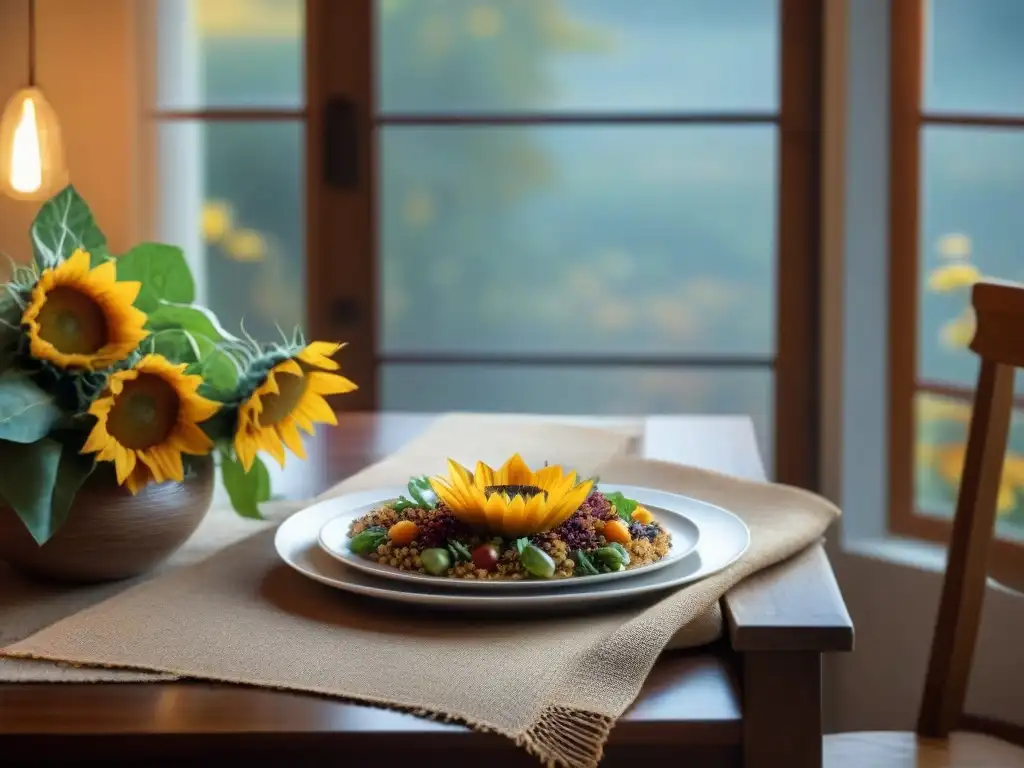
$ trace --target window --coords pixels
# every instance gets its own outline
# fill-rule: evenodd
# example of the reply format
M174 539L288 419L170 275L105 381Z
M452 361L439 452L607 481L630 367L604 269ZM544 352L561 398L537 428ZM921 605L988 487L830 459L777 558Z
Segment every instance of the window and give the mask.
M822 0L648 0L306 0L156 0L172 20L157 19L162 53L157 69L174 82L158 102L161 233L199 254L209 302L229 325L242 318L255 336L302 314L311 333L348 340L345 365L363 388L339 406L396 410L489 410L592 413L744 412L753 416L766 457L781 480L811 486L815 483L817 208ZM180 65L183 49L201 64Z
M150 228L156 238L182 246L196 279L198 299L212 308L231 331L242 326L257 339L278 339L278 329L306 325L305 114L305 17L303 0L155 0L147 4L146 23L156 30L156 66L147 100L151 103L149 139L155 166L150 174Z
M1020 201L1024 195L1024 52L1017 43L1024 34L1024 5L1016 0L916 0L893 4L893 53L891 195L892 330L891 357L892 394L890 424L892 437L891 526L895 532L938 540L947 539L958 488L977 369L977 357L967 349L974 330L969 287L982 276L1024 281ZM1024 377L1018 377L1019 406L1012 423L999 497L994 573L1005 578L1023 570L1018 546L1024 539Z

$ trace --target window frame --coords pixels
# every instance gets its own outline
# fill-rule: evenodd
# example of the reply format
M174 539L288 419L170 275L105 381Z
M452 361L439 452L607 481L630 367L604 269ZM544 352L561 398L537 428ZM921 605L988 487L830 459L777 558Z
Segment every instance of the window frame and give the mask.
M305 160L307 327L312 337L343 339L349 343L343 354L346 371L361 387L333 404L338 410L370 411L378 409L378 371L383 361L378 345L377 129L383 124L401 122L402 116L381 116L376 107L374 0L305 0L305 106L299 109L205 109L160 112L151 107L143 114L140 144L144 156L141 195L145 230L153 233L159 201L155 132L160 120L303 120L305 127ZM648 122L707 125L759 122L776 125L778 162L775 257L776 286L776 350L755 363L773 369L774 476L778 481L815 490L819 487L820 389L820 179L822 159L824 0L779 0L780 101L775 112L685 113L674 115L571 115L571 122ZM356 155L354 176L347 185L330 184L324 166L325 156L338 147L328 132L328 104L341 97L355 107L352 134ZM142 103L152 105L155 70L151 44L156 20L144 13L146 29L139 55L148 92ZM750 364L751 360L681 355L658 363L675 367L726 368ZM516 116L507 122L552 122L549 116ZM641 361L607 359L602 364L637 363Z
M891 3L890 49L889 266L889 400L888 409L889 449L888 530L894 534L948 545L952 531L952 520L926 515L918 509L915 497L916 397L921 392L973 404L973 388L923 380L918 376L920 248L921 130L928 125L991 126L1015 127L1024 131L1024 117L1004 117L971 113L941 113L926 111L923 104L924 61L927 5L929 0L899 0ZM995 537L990 552L989 573L1006 585L1024 585L1024 543ZM1024 398L1016 398L1018 408L1024 406Z
M820 189L822 138L822 79L825 0L779 0L780 48L780 98L776 112L766 115L762 112L653 114L442 115L380 115L375 105L373 0L349 0L345 3L307 0L311 51L329 50L333 56L320 58L323 68L322 95L345 96L358 106L361 181L358 194L325 194L320 214L326 222L346 221L351 242L347 245L326 232L311 237L331 239L345 256L321 263L325 285L345 286L337 296L324 295L318 313L328 336L354 339L350 358L368 395L363 402L375 409L379 367L386 362L408 362L408 356L384 355L377 348L378 333L376 219L377 128L390 124L415 124L442 121L446 124L643 123L706 125L760 122L777 126L778 178L775 255L776 287L776 348L773 359L765 363L773 369L774 476L778 481L817 490L819 483L819 382ZM661 362L676 367L736 367L747 360L681 355ZM366 302L355 322L340 322L327 309L338 299L351 299L354 294ZM310 152L320 152L316 142L327 137L317 131L316 99L310 98ZM588 358L589 364L637 364L642 361ZM520 356L508 362L525 365L544 362L540 356ZM459 356L455 363L469 362L469 356ZM489 357L480 362L497 362Z

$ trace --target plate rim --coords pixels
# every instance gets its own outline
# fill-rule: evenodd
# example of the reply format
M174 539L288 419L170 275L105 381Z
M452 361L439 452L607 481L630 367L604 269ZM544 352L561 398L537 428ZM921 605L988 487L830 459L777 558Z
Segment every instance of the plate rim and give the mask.
M710 577L733 565L748 552L751 544L750 529L738 515L718 505L678 493L632 485L622 485L629 488L686 498L727 517L743 533L743 545L724 561L698 575L690 574L682 578L666 582L629 587L630 581L612 585L610 589L589 593L568 590L532 591L516 594L484 594L464 590L423 592L413 592L396 588L402 583L392 580L370 579L381 584L366 584L344 581L315 568L310 568L285 553L284 540L291 536L292 529L304 525L303 518L326 506L323 502L363 496L369 498L374 491L355 491L319 501L294 513L279 525L274 536L275 551L280 559L291 569L312 580L340 591L402 603L449 610L496 610L539 609L556 607L573 600L590 605L617 601L678 588ZM343 566L319 550L315 535L308 535L309 541L302 546L302 552L314 549L344 572Z
M317 543L324 552L346 567L350 567L375 577L407 583L481 592L522 590L527 591L552 591L584 584L606 583L627 580L668 567L681 561L695 552L699 546L702 534L700 525L687 514L652 504L660 511L679 519L692 529L692 543L679 554L669 553L671 555L642 568L587 577L584 582L571 579L506 581L496 582L461 579L407 573L390 567L383 569L376 563L363 562L358 556L349 557L327 544L324 539L324 530L352 512L339 513L321 525L317 533ZM401 490L397 494L384 496L378 501L355 507L370 506L398 497ZM609 482L603 487L618 490L629 486ZM380 489L390 494L393 489Z

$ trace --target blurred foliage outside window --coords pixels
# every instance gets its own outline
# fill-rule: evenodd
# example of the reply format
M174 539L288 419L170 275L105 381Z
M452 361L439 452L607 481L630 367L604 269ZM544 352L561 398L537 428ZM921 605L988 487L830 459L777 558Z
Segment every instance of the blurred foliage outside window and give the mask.
M976 326L970 303L970 288L982 277L1024 282L1021 201L1024 197L1024 129L983 126L932 124L921 129L920 255L918 377L921 382L968 393L958 400L919 390L916 403L917 434L915 478L918 511L947 518L953 514L960 478L979 359L968 348ZM967 116L1024 116L1024 49L1018 44L1024 32L1024 3L1014 0L928 0L923 108L927 112L941 112ZM1024 411L1014 411L997 503L999 533L1004 537L1024 539ZM1018 399L1024 395L1024 377L1018 372L1016 384Z

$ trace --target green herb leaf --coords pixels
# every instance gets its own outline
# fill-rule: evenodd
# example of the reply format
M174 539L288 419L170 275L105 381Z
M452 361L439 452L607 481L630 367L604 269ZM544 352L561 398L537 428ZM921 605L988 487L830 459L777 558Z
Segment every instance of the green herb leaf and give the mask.
M170 245L155 243L143 243L133 248L117 259L117 280L139 281L142 286L134 305L146 313L157 311L163 302L190 304L194 298L194 282L189 268L181 249Z
M412 477L407 485L410 496L418 502L423 508L430 509L436 507L438 497L430 485L428 476Z
M521 555L526 547L530 545L530 541L528 537L523 537L516 540L514 544L516 548L518 553Z
M52 503L63 446L53 439L42 439L27 445L0 440L0 497L15 511L37 543L43 545L56 532L57 524L52 513L53 507Z
M621 492L610 492L604 494L612 505L619 517L628 522L631 521L631 514L638 507L638 502L634 500L626 498Z
M269 473L265 465L258 456L247 474L239 461L222 450L221 457L221 473L223 482L235 511L244 518L263 519L258 505L269 500L271 487Z
M104 259L108 253L106 246L106 238L98 226L88 205L70 184L41 206L31 226L31 236L35 261L40 269L51 268L65 260L79 247L87 251L95 258L97 253Z
M423 498L418 487L412 482L410 482L407 487L410 495L415 502L423 507L427 507L427 502Z
M392 509L397 512L403 511L409 509L420 508L421 504L412 500L411 500L404 496L400 496L397 501L392 504Z
M349 549L356 554L368 554L376 550L387 538L387 532L385 528L378 526L372 526L349 538Z
M46 436L62 414L52 396L41 389L28 377L12 369L0 374L0 439L23 444L33 443Z

